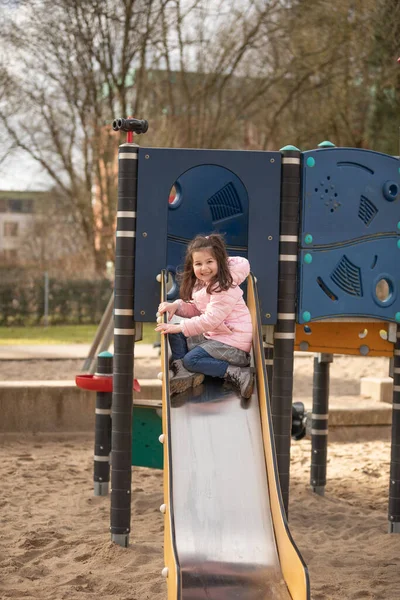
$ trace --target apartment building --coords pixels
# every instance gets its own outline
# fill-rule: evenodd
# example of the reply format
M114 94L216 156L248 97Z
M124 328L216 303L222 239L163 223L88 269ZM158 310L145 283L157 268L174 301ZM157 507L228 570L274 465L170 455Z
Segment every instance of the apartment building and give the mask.
M45 192L19 191L0 191L0 258L1 262L18 263L19 257L23 241L33 221L37 204L49 193Z

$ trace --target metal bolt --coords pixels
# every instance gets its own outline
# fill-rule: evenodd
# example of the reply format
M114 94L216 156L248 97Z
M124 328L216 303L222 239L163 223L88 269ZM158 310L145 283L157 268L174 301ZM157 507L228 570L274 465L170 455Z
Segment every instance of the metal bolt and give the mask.
M274 237L270 235L269 237L268 235L268 239L270 242L273 238Z
M270 160L271 163L274 163L275 161L274 157L273 159L272 157Z
M142 236L145 237L147 237L148 233L147 235L147 232L143 232Z
M139 312L141 313L140 314L143 316L145 315L145 311L143 310Z
M150 157L147 153L145 156L145 159L149 159Z
M271 314L270 313L266 313L265 316L268 320L271 316Z

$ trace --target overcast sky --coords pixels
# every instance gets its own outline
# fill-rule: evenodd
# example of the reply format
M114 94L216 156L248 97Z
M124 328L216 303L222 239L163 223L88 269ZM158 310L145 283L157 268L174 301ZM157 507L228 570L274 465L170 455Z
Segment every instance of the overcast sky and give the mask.
M27 156L21 153L19 157L15 155L6 159L0 166L0 190L20 191L31 190L43 190L51 187L51 180L44 173L38 164Z
M53 183L37 162L30 158L28 154L21 150L16 149L5 159L1 161L2 155L9 144L1 131L0 144L0 190L39 190L48 189ZM204 43L214 35L218 29L220 22L224 20L233 8L243 8L249 0L202 0L197 5L196 10L189 14L184 24L189 38L196 39L201 39ZM0 0L0 19L2 11L22 18L26 9L24 5L20 5L19 0ZM182 7L186 8L194 4L194 0L182 0ZM189 44L187 50L189 57L192 52L196 56L196 47ZM175 60L179 68L179 56ZM173 53L170 59L174 62Z

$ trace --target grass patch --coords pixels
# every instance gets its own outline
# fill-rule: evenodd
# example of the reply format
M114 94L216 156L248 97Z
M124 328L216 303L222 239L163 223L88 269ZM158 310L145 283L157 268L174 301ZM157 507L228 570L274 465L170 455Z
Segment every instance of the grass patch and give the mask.
M92 343L94 339L97 329L97 325L55 325L46 327L42 326L30 327L0 327L0 345L13 345L18 344L22 345L47 344ZM153 344L157 339L158 335L154 330L156 323L143 323L143 339L141 343Z

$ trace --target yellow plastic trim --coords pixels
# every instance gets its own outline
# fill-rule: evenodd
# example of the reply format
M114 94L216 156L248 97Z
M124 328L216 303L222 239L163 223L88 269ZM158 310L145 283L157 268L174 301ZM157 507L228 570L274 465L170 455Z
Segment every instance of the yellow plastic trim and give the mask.
M369 349L368 356L393 356L394 344L381 337L380 332L385 331L387 336L389 326L387 322L311 322L308 324L296 324L295 350L301 350L300 345L301 342L307 342L309 346L306 352L356 355L361 356L360 347L367 345ZM306 333L308 327L310 332Z
M162 386L162 428L164 436L163 451L164 467L163 474L164 496L164 502L166 506L166 511L164 517L164 566L168 568L167 587L167 596L168 600L177 600L178 596L178 578L177 557L176 557L173 543L171 506L172 504L170 485L169 460L169 437L168 433L169 429L167 400L169 393L168 366L168 356L167 337L162 335L161 338L161 362L163 375ZM165 272L162 272L161 283L161 301L165 301L166 295Z

